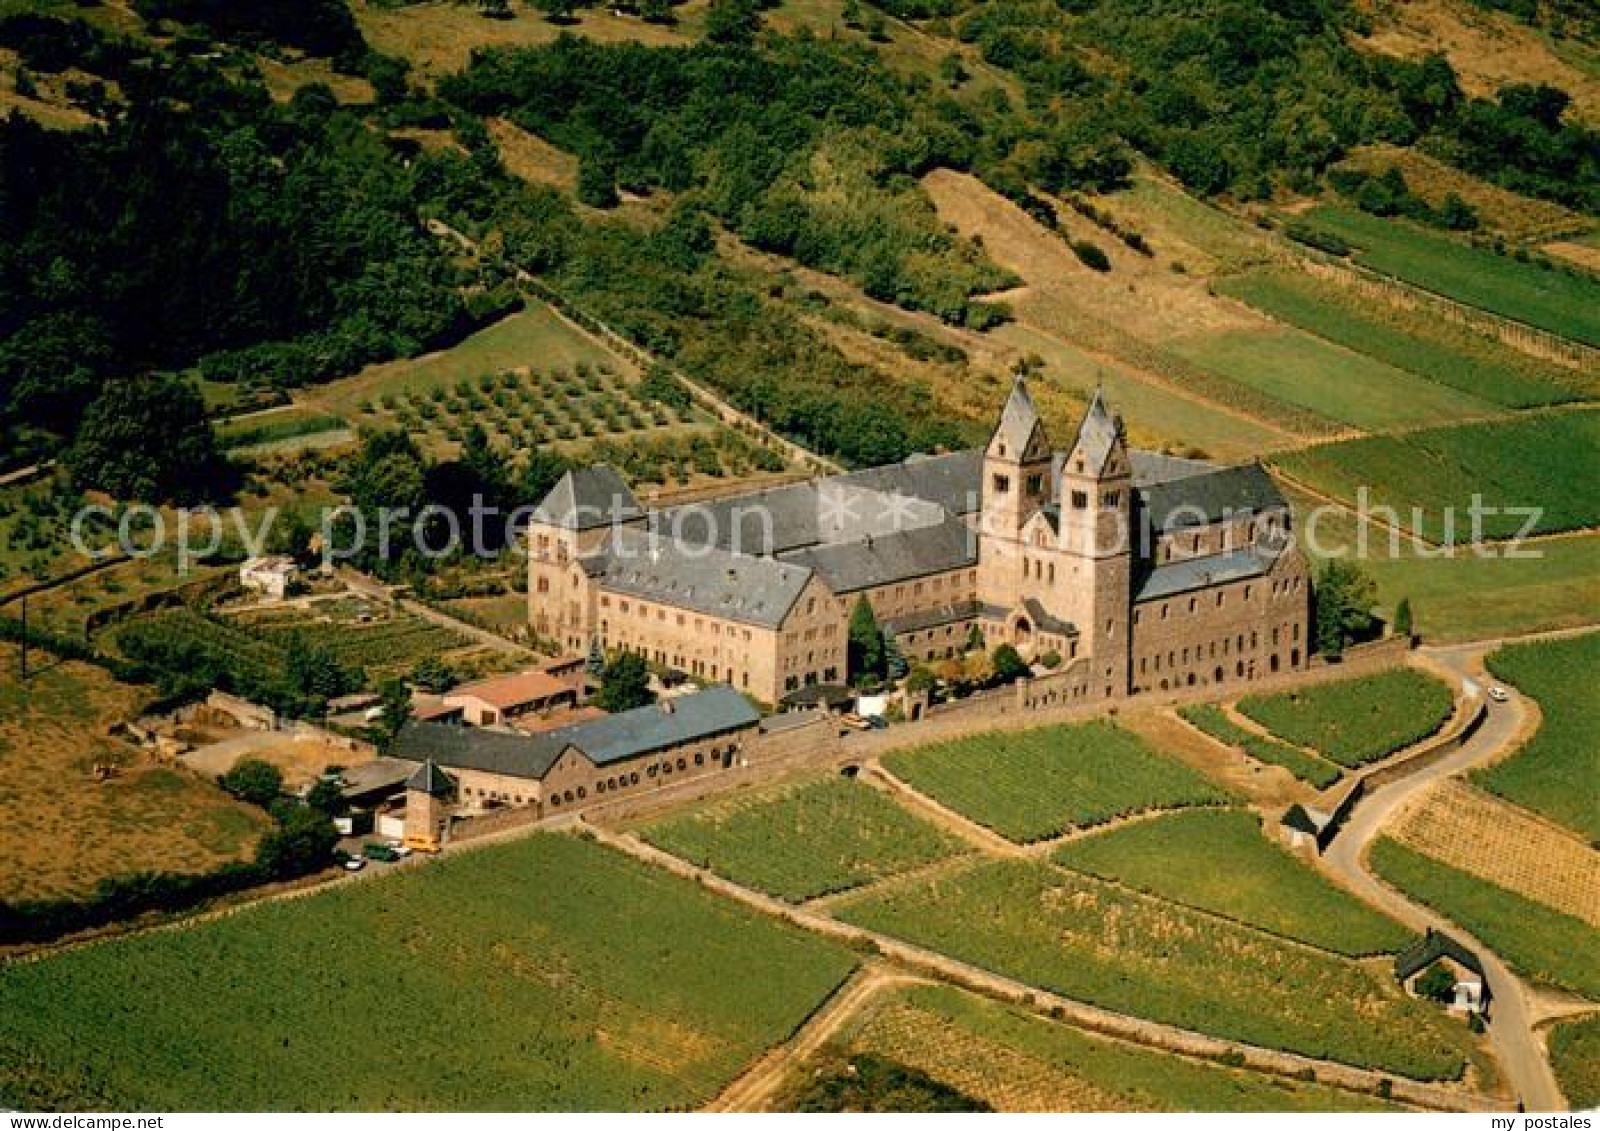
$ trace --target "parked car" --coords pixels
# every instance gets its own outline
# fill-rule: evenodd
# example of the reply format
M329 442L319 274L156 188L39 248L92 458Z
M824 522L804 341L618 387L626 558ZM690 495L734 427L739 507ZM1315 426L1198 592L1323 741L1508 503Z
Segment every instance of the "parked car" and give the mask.
M403 858L408 856L413 852L412 848L401 841L392 840L387 843L387 847L394 853L397 858Z
M870 730L873 725L860 715L853 713L846 713L841 717L841 721L844 726L857 730Z
M366 867L367 863L366 859L362 857L350 857L343 862L343 868L347 871L352 873L361 871Z
M1487 693L1488 697L1495 702L1503 703L1508 701L1510 697L1508 691L1503 687L1496 685L1489 687Z
M401 858L399 853L389 845L379 842L369 842L363 845L362 852L364 857L368 859L383 862L394 862Z

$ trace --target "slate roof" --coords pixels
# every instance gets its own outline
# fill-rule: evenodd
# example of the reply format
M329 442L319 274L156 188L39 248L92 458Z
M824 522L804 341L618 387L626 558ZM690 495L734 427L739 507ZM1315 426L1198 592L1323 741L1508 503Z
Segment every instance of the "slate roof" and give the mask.
M661 749L726 733L756 725L761 715L742 694L730 686L718 685L698 692L608 716L551 733L548 737L578 748L599 767Z
M976 618L982 611L982 606L975 600L967 600L884 620L880 623L883 631L890 637Z
M523 778L541 779L560 755L566 743L554 740L554 733L531 735L446 723L410 720L399 730L392 748L393 755L407 760Z
M1430 966L1441 958L1448 958L1484 979L1484 971L1481 963L1475 954L1455 939L1430 927L1423 937L1397 955L1395 961L1395 977L1402 982Z
M1148 484L1140 488L1148 521L1156 530L1163 531L1207 524L1218 521L1228 514L1258 513L1287 507L1283 497L1269 474L1261 465L1240 465Z
M934 525L848 542L811 547L788 554L783 560L805 566L819 574L835 594L842 594L976 565L978 552L976 536L963 520L952 516Z
M913 457L901 463L664 509L658 513L657 529L665 533L677 532L685 542L711 542L723 549L755 555L780 555L805 547L891 534L905 529L939 524L947 513L968 514L978 507L982 453L974 449L945 455Z
M567 471L534 510L533 520L567 529L586 530L644 517L645 512L620 476L607 465L594 465Z
M1081 451L1086 461L1086 469L1092 473L1098 473L1104 466L1107 458L1121 435L1121 422L1112 415L1105 403L1101 392L1097 389L1080 423L1076 437L1068 453Z
M1047 612L1037 598L1029 597L1023 601L1023 607L1031 621L1035 630L1069 636L1077 634L1077 628L1070 622L1062 620Z
M804 565L729 551L635 531L623 531L604 557L602 586L611 593L630 595L743 623L775 628L789 611L812 577L812 570Z
M742 694L724 685L537 735L431 722L408 721L395 738L394 756L423 763L410 780L414 783L430 772L443 778L439 765L527 779L542 779L568 747L576 748L599 767L665 748L746 728L760 722L760 714Z
M1219 470L1219 465L1208 461L1174 456L1158 452L1133 449L1128 452L1133 479L1136 486L1142 487L1205 474Z
M1040 418L1029 393L1024 378L1017 376L990 441L991 447L998 442L1005 443L1008 458L1022 458L1034 433L1040 426Z
M431 796L438 797L447 796L455 791L455 783L430 757L406 780L406 790L411 791L419 791Z
M1134 597L1135 602L1149 601L1207 587L1262 575L1270 571L1276 559L1274 555L1257 547L1248 547L1230 552L1163 563L1150 571L1139 585Z

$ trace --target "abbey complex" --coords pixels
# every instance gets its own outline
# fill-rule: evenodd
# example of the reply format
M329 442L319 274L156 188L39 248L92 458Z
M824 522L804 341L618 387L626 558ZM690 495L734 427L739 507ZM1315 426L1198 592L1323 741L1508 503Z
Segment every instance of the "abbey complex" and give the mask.
M534 630L570 650L625 650L707 682L729 684L763 702L781 705L809 687L849 682L848 621L862 597L907 660L928 662L960 654L976 637L991 649L1005 642L1050 670L1051 698L1118 698L1141 691L1244 681L1306 665L1310 590L1305 561L1293 540L1291 511L1266 471L1257 465L1227 467L1128 448L1121 420L1097 393L1066 448L1054 446L1021 378L1016 381L985 449L954 452L697 504L648 511L608 467L569 472L538 506L529 528L529 614Z

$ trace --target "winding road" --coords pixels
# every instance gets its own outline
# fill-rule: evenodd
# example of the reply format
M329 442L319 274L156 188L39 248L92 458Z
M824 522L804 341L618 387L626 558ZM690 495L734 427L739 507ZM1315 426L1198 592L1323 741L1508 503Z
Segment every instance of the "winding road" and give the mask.
M1533 1025L1535 1018L1528 989L1492 950L1459 926L1386 885L1368 871L1363 857L1390 818L1406 803L1447 777L1500 757L1523 737L1533 717L1516 694L1507 703L1491 703L1483 724L1462 747L1445 758L1378 789L1363 798L1319 862L1348 887L1407 926L1420 932L1430 927L1453 935L1480 957L1493 996L1488 1033L1499 1063L1516 1095L1530 1112L1564 1112L1566 1105ZM1481 657L1495 646L1492 642L1445 649L1429 649L1426 655L1463 677L1482 682Z

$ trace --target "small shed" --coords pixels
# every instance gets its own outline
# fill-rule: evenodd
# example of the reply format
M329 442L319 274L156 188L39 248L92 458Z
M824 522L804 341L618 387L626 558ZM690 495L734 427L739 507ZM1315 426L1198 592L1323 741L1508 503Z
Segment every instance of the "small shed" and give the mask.
M1395 977L1409 991L1416 994L1418 981L1432 968L1439 965L1454 978L1451 998L1446 1004L1450 1010L1481 1015L1487 1012L1491 994L1481 962L1475 954L1458 941L1443 933L1430 928L1421 939L1398 954L1395 961Z
M239 582L244 589L257 592L270 599L281 600L287 596L299 575L299 567L292 558L282 555L250 558L241 565L239 571Z

